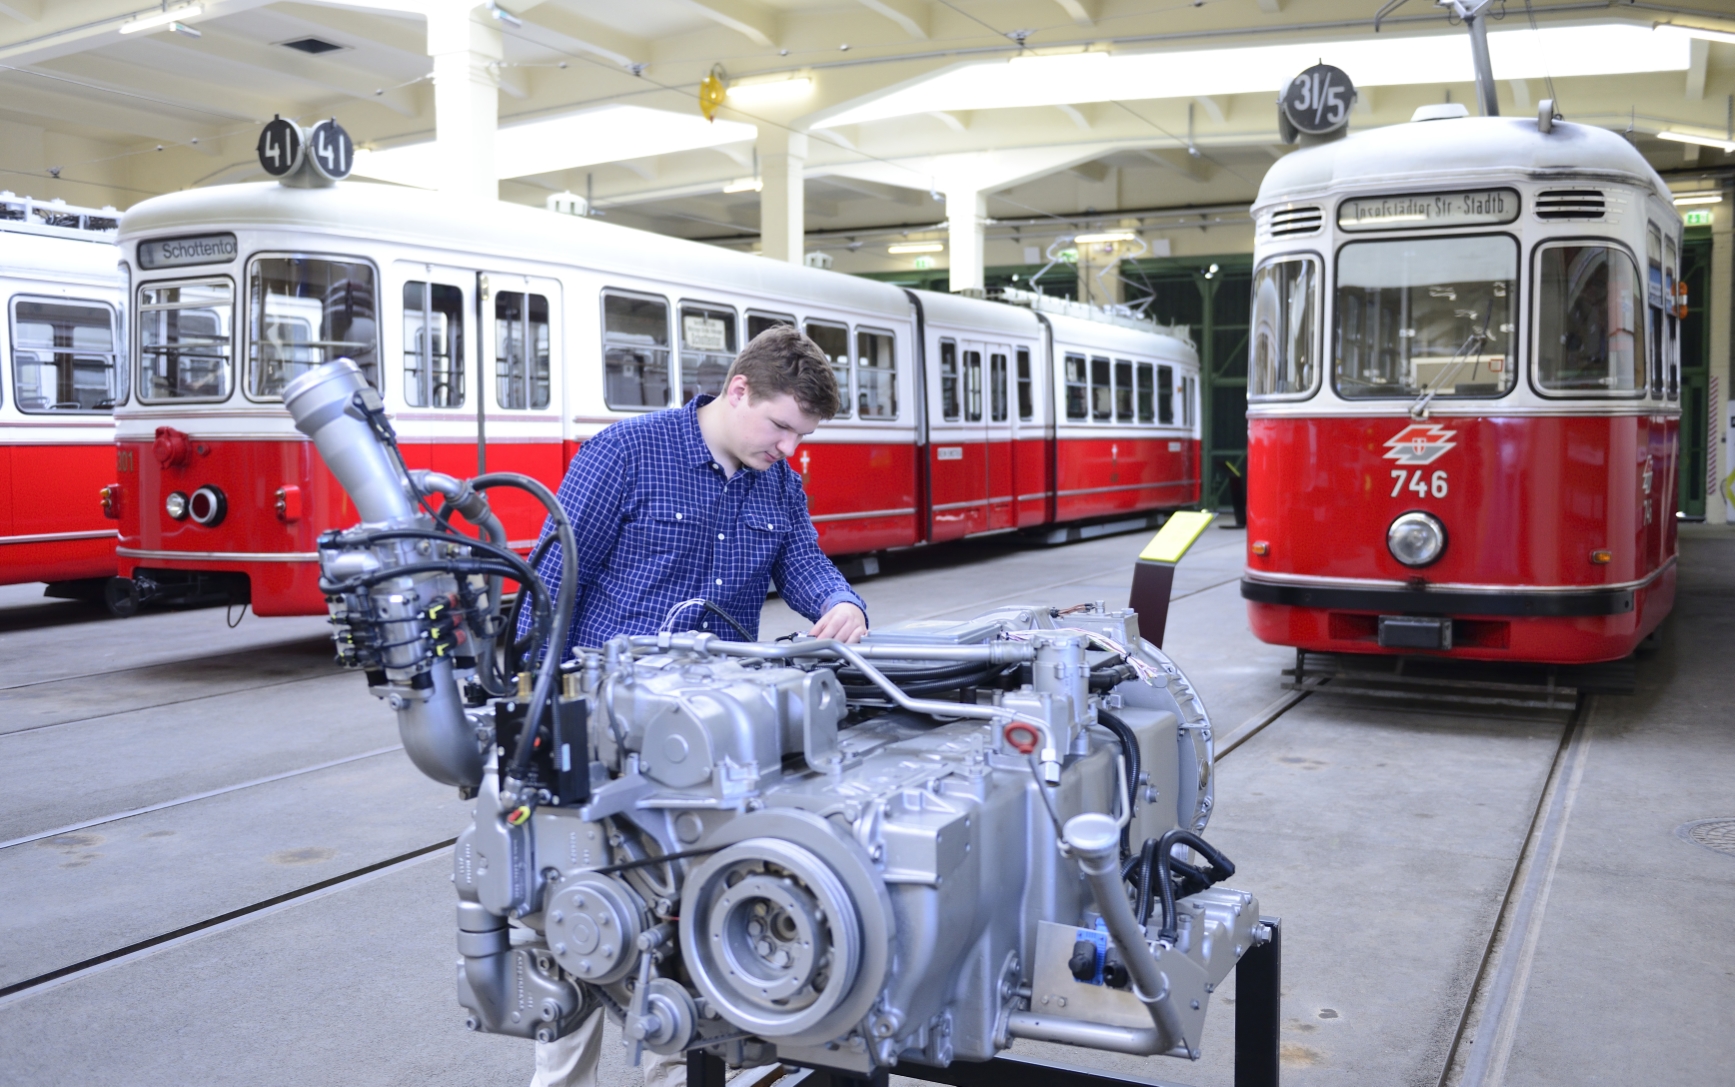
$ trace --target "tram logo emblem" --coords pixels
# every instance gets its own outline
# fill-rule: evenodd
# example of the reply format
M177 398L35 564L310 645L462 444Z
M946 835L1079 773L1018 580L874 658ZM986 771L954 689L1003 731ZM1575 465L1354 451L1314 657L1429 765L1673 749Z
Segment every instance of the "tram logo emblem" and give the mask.
M1418 466L1431 464L1457 444L1454 440L1456 432L1433 424L1410 424L1385 443L1389 450L1383 456L1400 465Z

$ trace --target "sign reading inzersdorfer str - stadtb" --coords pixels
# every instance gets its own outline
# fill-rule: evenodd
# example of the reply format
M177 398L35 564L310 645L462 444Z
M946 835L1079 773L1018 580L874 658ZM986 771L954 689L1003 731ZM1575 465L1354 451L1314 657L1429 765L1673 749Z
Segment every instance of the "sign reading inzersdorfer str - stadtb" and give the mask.
M1519 212L1519 195L1514 189L1494 189L1345 199L1338 208L1338 226L1345 231L1412 229L1428 227L1453 227L1508 223L1517 219Z
M230 262L238 253L236 236L228 233L145 241L140 243L138 249L138 263L142 269L153 269Z

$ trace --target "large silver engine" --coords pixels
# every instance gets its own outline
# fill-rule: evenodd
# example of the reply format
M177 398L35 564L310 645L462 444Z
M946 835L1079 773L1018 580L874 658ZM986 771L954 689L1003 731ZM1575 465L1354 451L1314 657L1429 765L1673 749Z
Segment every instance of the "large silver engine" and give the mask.
M458 481L404 472L377 400L353 366L339 361L293 382L285 399L367 521L320 543L340 658L367 672L371 689L396 709L408 752L423 771L476 797L475 819L455 846L460 996L472 1029L553 1040L600 1004L621 1020L629 1044L667 1055L703 1048L736 1065L784 1061L861 1073L905 1062L937 1066L988 1059L1020 1037L1122 1052L1196 1057L1211 993L1247 950L1265 938L1254 897L1215 883L1234 868L1200 837L1211 812L1211 726L1202 704L1174 663L1138 635L1136 615L1100 605L1002 607L965 622L924 621L874 629L857 647L807 638L746 644L692 632L621 638L505 679L498 576L523 576L502 557L483 493L505 477ZM423 497L435 489L485 533L482 541L439 526Z

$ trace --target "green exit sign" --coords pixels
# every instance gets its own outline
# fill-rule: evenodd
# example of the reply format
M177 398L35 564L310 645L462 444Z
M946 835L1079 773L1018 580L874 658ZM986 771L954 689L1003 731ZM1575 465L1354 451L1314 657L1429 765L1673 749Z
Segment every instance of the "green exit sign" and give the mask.
M1712 211L1708 209L1690 209L1683 212L1684 225L1689 227L1712 226Z

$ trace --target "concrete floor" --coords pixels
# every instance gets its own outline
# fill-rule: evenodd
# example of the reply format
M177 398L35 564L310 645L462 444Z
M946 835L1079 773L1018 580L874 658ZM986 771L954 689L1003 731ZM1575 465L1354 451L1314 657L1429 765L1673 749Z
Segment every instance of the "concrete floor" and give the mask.
M220 610L146 614L122 623L16 586L0 593L0 841L36 837L0 850L0 987L451 837L465 822L464 804L415 773L398 751L391 718L354 677L330 669L322 619L246 620L230 631ZM1558 725L1404 713L1308 698L1222 761L1211 838L1241 866L1235 881L1286 921L1284 1077L1291 1084L1437 1084L1562 732ZM1682 823L1735 813L1729 794L1735 739L1720 683L1735 627L1735 530L1690 527L1683 535L1681 599L1669 638L1640 668L1637 695L1600 698L1589 719L1558 853L1544 858L1547 895L1532 931L1504 945L1520 967L1503 1015L1474 1034L1495 1055L1481 1084L1718 1083L1735 1067L1735 954L1723 938L1735 893L1735 860L1676 837ZM452 993L452 900L443 850L0 1002L0 1084L524 1084L530 1073L529 1044L466 1032ZM875 622L972 614L1000 602L1124 601L1141 535L1035 551L992 542L893 559L861 588ZM1211 529L1180 567L1166 646L1204 694L1220 736L1274 703L1290 652L1252 640L1236 590L1243 534ZM1199 1064L1020 1044L1018 1051L1203 1087L1232 1083L1232 983L1219 992ZM774 598L761 621L767 638L803 625ZM605 1048L604 1087L637 1083L614 1045ZM161 805L133 818L34 837L108 814Z

